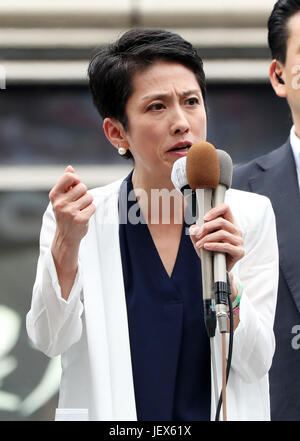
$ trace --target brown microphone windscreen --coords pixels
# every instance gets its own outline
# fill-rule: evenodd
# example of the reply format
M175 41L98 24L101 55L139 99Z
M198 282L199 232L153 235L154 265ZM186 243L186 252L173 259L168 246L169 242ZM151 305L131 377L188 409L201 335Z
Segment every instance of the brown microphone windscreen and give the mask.
M212 144L203 141L194 144L188 151L186 162L186 168L187 178L189 185L193 190L203 188L209 188L216 189L220 180L220 168L217 150Z

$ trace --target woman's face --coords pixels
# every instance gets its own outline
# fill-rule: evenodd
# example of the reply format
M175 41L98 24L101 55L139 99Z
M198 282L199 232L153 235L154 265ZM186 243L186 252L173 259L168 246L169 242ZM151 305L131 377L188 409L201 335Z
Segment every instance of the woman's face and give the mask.
M195 143L206 139L206 114L201 89L193 72L179 63L161 61L154 64L144 71L136 73L133 78L133 92L126 105L126 112L128 120L128 128L126 135L130 150L134 158L135 166L135 175L142 179L154 179L159 182L165 179L169 180L173 164L177 159L187 154L189 146Z

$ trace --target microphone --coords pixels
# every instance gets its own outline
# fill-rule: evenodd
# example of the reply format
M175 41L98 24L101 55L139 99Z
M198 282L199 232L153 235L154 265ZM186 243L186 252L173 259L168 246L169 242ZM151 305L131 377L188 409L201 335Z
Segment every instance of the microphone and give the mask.
M185 189L190 189L187 179L186 174L186 156L184 156L179 159L178 159L174 162L171 174L171 179L173 184L176 189L182 193L183 193Z
M203 217L212 207L212 192L218 187L220 176L220 172L218 156L215 147L211 144L207 142L200 142L193 145L189 150L186 159L186 170L187 180L190 188L195 192L197 204L197 216L196 225L203 225ZM211 252L202 248L200 252L201 257L202 279L204 314L205 325L209 337L215 337L216 318L214 292L213 261L213 256Z
M188 210L186 210L185 214L185 218L186 222L191 224L196 222L197 211L196 194L190 187L187 180L186 171L186 155L175 161L172 168L171 179L173 184L176 190L182 193L186 201Z
M219 329L221 333L227 331L227 295L229 287L227 283L226 258L225 253L215 252L213 257L214 287L216 306L216 314L218 321ZM233 164L230 155L224 151L218 149L217 154L219 159L220 171L220 181L213 193L212 204L212 208L224 203L226 190L231 187Z

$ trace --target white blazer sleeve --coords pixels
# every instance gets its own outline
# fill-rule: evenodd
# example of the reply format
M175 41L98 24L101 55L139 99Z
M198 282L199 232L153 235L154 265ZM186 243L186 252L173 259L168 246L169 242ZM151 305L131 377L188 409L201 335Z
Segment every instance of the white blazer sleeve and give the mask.
M240 280L244 288L240 306L240 322L234 334L234 342L232 360L232 367L245 381L250 383L263 377L270 369L275 348L275 341L273 329L277 296L279 270L278 251L275 218L272 206L268 198L262 196L252 195L247 210L251 214L242 228L245 232L244 239L245 255L232 271Z
M80 339L82 328L81 315L83 311L83 304L80 297L82 291L80 261L78 271L69 297L67 301L62 298L61 291L51 251L51 247L57 223L50 203L44 215L40 237L40 253L38 261L36 278L33 290L31 308L27 315L26 320L27 333L35 346L51 358L66 351L69 347Z

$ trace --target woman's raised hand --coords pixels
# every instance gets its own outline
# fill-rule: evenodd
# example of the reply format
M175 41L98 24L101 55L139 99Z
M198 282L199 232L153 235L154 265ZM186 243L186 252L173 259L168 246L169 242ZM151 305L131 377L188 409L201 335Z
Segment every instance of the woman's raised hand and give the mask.
M77 272L78 264L78 256L79 246L82 239L87 234L89 221L95 210L95 206L93 203L93 196L87 192L87 188L76 173L72 166L68 166L62 176L58 181L49 194L56 220L56 230L51 249L61 288L63 298L67 299L71 290Z
M57 232L65 243L65 244L73 247L80 244L81 239L84 237L88 230L89 219L95 213L95 207L93 203L93 196L87 192L87 188L85 184L81 182L80 178L75 172L72 166L68 166L63 175L58 181L49 194L49 197L55 214L57 226Z

